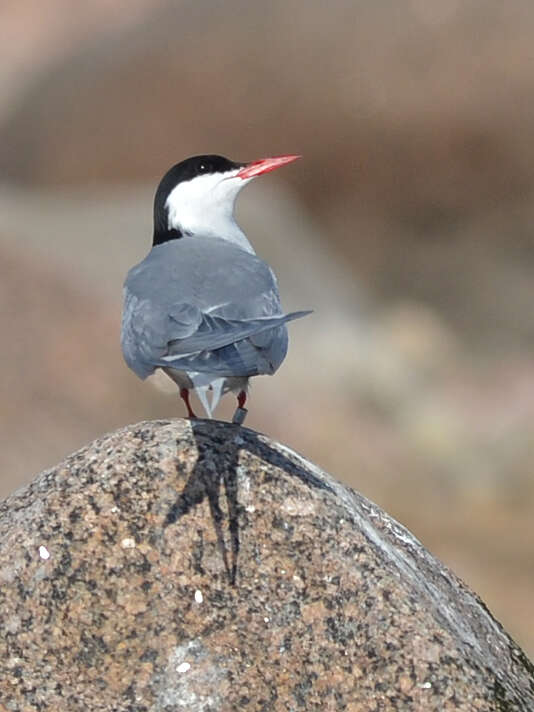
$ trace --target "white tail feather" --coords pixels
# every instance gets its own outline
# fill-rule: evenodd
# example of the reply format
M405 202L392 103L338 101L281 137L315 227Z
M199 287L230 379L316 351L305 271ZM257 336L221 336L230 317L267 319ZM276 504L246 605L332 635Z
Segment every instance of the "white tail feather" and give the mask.
M214 379L211 384L212 388L212 395L210 407L212 413L214 412L220 400L222 393L224 383L225 379L223 377L219 377Z
M195 386L195 391L205 411L208 418L211 419L212 417L212 411L208 399L207 394L208 386Z

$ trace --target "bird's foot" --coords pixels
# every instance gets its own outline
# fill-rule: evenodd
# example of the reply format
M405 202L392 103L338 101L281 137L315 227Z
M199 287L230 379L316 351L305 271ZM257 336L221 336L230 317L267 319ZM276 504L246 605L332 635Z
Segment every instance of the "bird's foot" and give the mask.
M248 410L244 407L247 399L247 394L245 390L241 390L238 394L237 399L237 406L236 410L232 419L232 423L242 425L246 417Z
M189 397L189 390L186 388L180 388L180 396L184 402L186 406L188 414L188 419L197 419L197 417L193 411L190 404Z
M234 414L232 419L232 423L236 424L241 425L243 424L248 413L248 409L238 406Z

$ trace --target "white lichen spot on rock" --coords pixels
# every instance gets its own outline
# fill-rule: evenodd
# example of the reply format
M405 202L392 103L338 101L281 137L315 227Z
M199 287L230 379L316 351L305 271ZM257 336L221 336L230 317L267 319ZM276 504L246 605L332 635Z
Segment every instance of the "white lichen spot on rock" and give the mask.
M291 516L309 516L315 512L315 502L312 500L303 500L296 497L287 497L281 506L282 511Z
M48 560L50 557L50 553L46 547L42 545L39 548L39 554L40 558L44 560Z
M6 633L14 634L18 633L21 627L21 618L16 615L12 615L5 623L5 629L4 629Z
M121 542L121 547L124 549L130 549L135 548L136 544L134 539L132 538L123 538Z
M154 712L162 712L168 708L189 710L187 712L208 712L208 710L221 709L222 700L220 691L227 676L227 670L222 664L221 656L212 652L200 639L195 639L177 647L171 652L164 674L158 674L154 681L158 692Z
M194 596L196 603L200 604L203 603L203 595L201 591L200 590L196 590Z

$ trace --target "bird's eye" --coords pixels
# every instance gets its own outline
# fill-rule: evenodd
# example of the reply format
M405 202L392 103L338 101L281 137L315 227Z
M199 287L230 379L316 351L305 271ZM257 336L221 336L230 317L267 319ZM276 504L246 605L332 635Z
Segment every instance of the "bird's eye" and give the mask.
M204 164L200 164L200 170L203 171L205 170L205 166Z

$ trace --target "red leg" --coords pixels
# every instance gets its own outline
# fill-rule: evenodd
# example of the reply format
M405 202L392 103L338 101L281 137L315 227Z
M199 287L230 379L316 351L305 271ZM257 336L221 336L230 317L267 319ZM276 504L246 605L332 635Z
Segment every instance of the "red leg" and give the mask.
M238 405L239 408L244 408L246 402L247 396L246 391L242 390L243 391L240 391L237 397Z
M189 390L186 388L180 388L180 396L184 402L186 406L188 413L188 418L197 418L193 411L190 404L189 397Z

